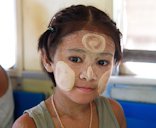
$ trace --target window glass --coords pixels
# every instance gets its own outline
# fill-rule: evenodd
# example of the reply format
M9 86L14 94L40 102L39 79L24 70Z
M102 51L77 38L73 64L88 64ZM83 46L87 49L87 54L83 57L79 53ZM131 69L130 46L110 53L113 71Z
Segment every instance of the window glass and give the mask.
M151 63L151 59L155 59L156 57L156 31L155 33L156 27L156 19L155 15L156 11L156 1L154 0L125 0L119 1L123 4L121 4L117 11L115 10L117 14L115 15L117 20L117 23L122 31L123 35L123 52L124 50L125 49L131 51L129 55L126 55L131 59L127 59L125 60L127 61L122 64L120 70L121 68L120 74L122 74L131 75L131 74L140 76L144 77L148 77L156 79L156 60ZM151 51L152 55L150 57L148 51ZM129 56L134 55L131 57ZM144 60L144 62L141 61ZM135 51L137 50L138 52Z
M125 65L128 69L128 71L129 69L131 73L138 76L148 78L152 78L156 79L156 64L154 63L139 62L126 62Z
M16 45L16 15L15 4L15 0L3 0L1 1L0 2L0 18L1 16L0 25L0 64L6 69L10 68L14 66L16 62L16 56L15 58L16 53L16 49L15 51Z
M155 33L156 27L156 16L155 18L156 10L156 1L154 0L126 0L126 3L124 4L127 17L126 16L127 28L127 38L124 48L129 49L148 50L156 50L156 31Z

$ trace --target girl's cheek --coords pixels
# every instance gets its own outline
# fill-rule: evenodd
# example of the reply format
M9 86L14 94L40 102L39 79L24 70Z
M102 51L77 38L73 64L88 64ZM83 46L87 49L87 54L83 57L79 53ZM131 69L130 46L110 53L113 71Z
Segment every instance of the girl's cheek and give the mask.
M108 81L110 77L111 73L111 70L106 71L104 74L103 74L99 80L98 85L98 91L99 95L104 92L105 89Z
M56 69L54 73L55 78L57 86L61 89L65 91L69 91L72 90L73 86L74 88L75 78L75 73L65 62L61 61L59 61L58 63L57 61L56 68Z

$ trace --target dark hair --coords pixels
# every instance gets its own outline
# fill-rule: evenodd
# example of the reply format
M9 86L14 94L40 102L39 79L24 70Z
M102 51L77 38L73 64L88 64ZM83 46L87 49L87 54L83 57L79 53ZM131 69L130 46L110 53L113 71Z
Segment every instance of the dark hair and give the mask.
M115 53L114 60L115 58L115 63L117 63L121 60L122 56L121 48L120 44L120 40L121 34L119 30L118 28L117 30L116 24L106 13L92 6L78 5L73 5L60 11L54 15L50 22L47 30L40 36L38 46L38 50L44 50L46 55L50 62L51 61L52 61L54 55L57 47L60 43L62 38L63 37L75 31L82 30L91 30L103 33L111 37L113 40L115 44ZM48 73L48 74L54 83L55 85L54 74L52 73Z

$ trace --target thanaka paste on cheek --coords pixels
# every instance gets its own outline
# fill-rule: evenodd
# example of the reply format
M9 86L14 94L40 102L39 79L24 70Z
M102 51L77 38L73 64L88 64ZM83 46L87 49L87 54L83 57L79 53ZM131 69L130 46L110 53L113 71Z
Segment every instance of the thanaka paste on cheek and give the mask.
M102 35L100 35L92 33L87 33L89 34L85 34L82 39L82 43L86 49L90 51L90 52L97 53L103 52L105 48L105 42L106 44L105 39Z
M73 86L74 88L75 78L75 73L66 63L62 61L58 61L56 64L56 69L54 73L57 86L61 89L65 91L68 91L72 90Z
M98 92L99 94L103 93L106 87L106 86L111 74L111 70L109 70L105 72L101 77L98 83Z

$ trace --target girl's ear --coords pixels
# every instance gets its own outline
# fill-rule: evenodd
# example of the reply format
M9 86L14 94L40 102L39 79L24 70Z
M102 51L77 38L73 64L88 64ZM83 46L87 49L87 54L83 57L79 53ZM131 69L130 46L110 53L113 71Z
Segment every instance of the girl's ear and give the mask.
M45 50L40 50L40 54L42 63L47 72L53 72L53 68L52 63L48 58L46 54Z
M43 63L44 67L47 71L47 72L51 72L49 73L53 72L52 63Z

